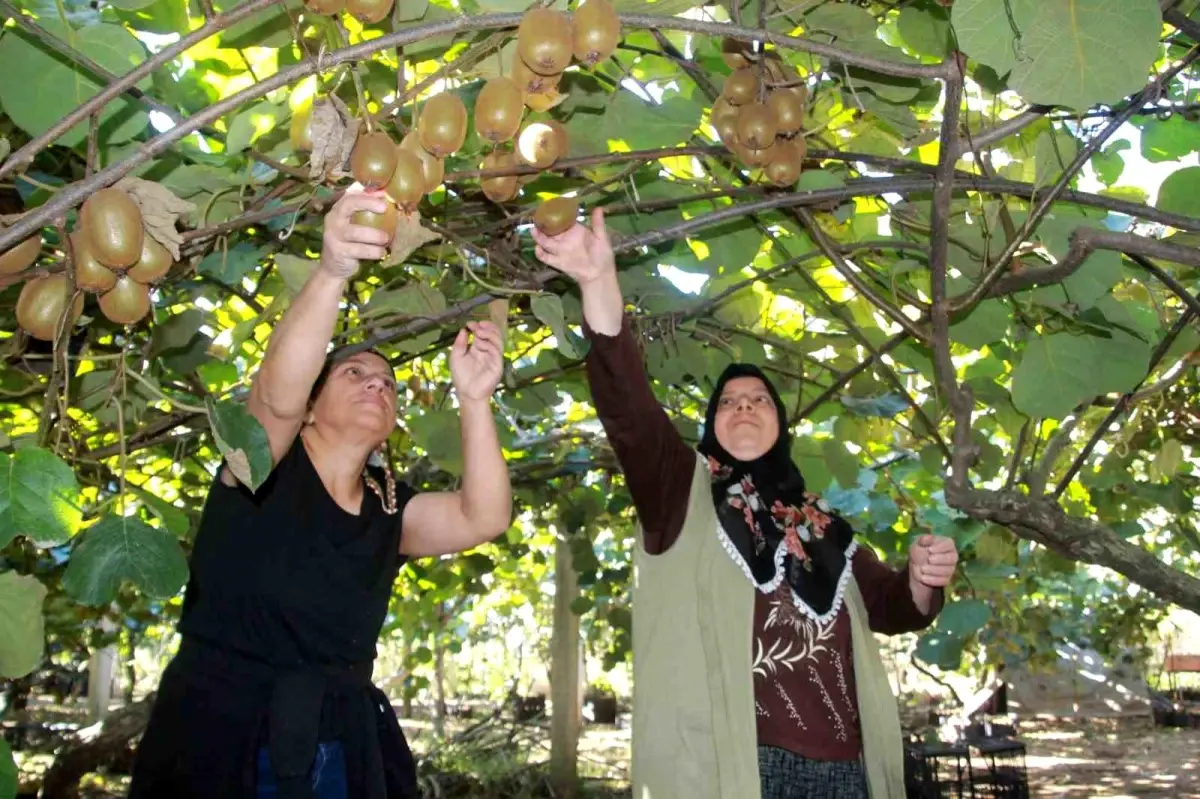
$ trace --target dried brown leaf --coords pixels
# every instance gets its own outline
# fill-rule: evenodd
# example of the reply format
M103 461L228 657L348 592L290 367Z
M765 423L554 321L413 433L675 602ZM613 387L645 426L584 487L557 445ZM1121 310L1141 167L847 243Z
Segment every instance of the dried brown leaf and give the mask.
M116 182L115 187L126 192L139 207L145 229L152 237L166 248L174 260L179 261L183 238L176 225L179 219L188 217L197 210L194 204L178 197L168 189L154 182L132 177L128 177Z
M344 176L358 133L358 123L341 100L333 95L315 101L313 107L311 129L313 146L310 162L310 179L320 179L326 176L337 178Z
M392 266L401 263L417 249L427 243L441 239L441 235L430 230L421 225L421 218L419 212L407 213L400 211L398 215L396 230L389 251L389 256L384 262L383 266Z
M225 460L227 466L238 481L245 485L249 485L252 483L251 470L247 454L241 449L237 449L229 452L226 456Z

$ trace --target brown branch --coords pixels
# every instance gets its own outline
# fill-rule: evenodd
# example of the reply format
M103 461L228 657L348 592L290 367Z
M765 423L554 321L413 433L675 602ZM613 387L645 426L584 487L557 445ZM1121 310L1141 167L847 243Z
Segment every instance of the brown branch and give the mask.
M1200 248L1189 247L1162 240L1090 227L1081 227L1072 232L1067 253L1058 264L1051 267L1027 270L1020 273L1007 276L995 284L989 293L991 297L1005 296L1034 287L1057 284L1076 272L1087 258L1097 250L1112 250L1125 254L1164 283L1185 303L1200 314L1200 308L1185 287L1146 259L1155 258L1200 268ZM970 293L956 297L952 305L963 307Z
M968 486L968 472L975 458L975 447L971 438L971 418L974 402L970 388L959 384L950 351L949 323L951 312L947 286L950 209L954 186L954 165L957 159L956 143L964 77L957 71L946 79L938 165L931 207L930 285L931 301L930 315L935 384L943 400L951 410L954 425L950 472L946 479L947 497L954 490L960 490Z
M873 351L859 364L843 373L827 388L794 415L795 420L803 420L857 376L873 366L877 362L882 363L882 357L890 352L909 338L908 333L902 332L891 337L882 345ZM937 429L931 426L935 433Z
M1170 25L1196 42L1200 44L1200 24L1194 21L1177 9L1168 9L1163 14L1163 21Z
M1070 182L1103 144L1148 101L1156 98L1165 86L1200 56L1200 45L1192 49L1177 63L1159 75L1130 100L1125 110L1111 119L1108 124L1085 145L1051 188L1037 197L1019 236L1008 244L1004 251L965 297L963 309L972 306L987 295L993 285L1009 267L1010 262L1017 250L1037 226L1056 201L1066 190Z
M0 234L0 251L27 237L54 216L70 210L95 191L113 183L191 133L247 103L323 69L371 57L382 50L410 44L430 37L470 31L515 28L523 17L519 13L468 16L408 27L369 41L330 52L319 59L308 58L218 102L150 140L123 161L106 168L90 178L63 188L49 201ZM939 77L946 71L943 65L900 64L884 59L845 51L840 48L802 38L779 35L768 31L681 18L634 14L621 15L622 23L628 27L674 30L736 39L742 41L765 41L782 48L800 50L879 72L904 77ZM113 83L96 97L111 99L181 51L176 49L181 42L195 43L195 33L159 53ZM233 16L248 6L263 7L275 0L253 0L197 30L210 33L234 23ZM28 157L72 127L69 123L35 149L22 148L21 157ZM59 126L84 108L87 114L97 109L88 102L59 122ZM0 178L15 164L15 158L0 166Z

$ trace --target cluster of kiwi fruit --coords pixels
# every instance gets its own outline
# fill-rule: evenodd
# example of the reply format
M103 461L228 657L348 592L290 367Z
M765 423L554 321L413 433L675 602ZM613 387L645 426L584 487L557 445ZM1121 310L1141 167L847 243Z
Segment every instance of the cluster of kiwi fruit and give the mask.
M396 231L399 211L409 214L415 212L423 196L437 189L444 177L444 159L462 147L467 133L467 110L460 98L453 93L443 92L429 99L423 107L417 125L397 145L386 132L376 131L363 134L357 140L351 154L350 167L353 178L368 190L382 190L389 201L387 210L381 214L365 211L356 212L353 222L380 229L390 234Z
M112 322L124 325L135 324L149 313L151 306L150 287L166 275L173 263L171 253L146 231L139 206L124 190L108 188L91 195L81 208L78 222L69 242L74 264L74 284L77 289L97 294L101 313ZM26 282L18 298L16 313L18 325L36 339L53 341L59 321L70 299L70 284L65 274L57 273L33 278ZM27 267L36 257L41 238L34 237L5 254L2 260ZM72 326L82 313L83 297L76 294L69 321Z
M774 52L760 51L756 53L743 43L727 39L722 44L722 58L733 71L725 80L721 95L713 104L710 120L724 146L746 167L763 170L767 180L778 186L791 186L799 179L807 150L803 127L807 108L808 92L796 71L781 60Z
M344 11L365 25L372 25L383 21L392 11L395 0L305 0L305 6L313 13L326 16L337 14Z

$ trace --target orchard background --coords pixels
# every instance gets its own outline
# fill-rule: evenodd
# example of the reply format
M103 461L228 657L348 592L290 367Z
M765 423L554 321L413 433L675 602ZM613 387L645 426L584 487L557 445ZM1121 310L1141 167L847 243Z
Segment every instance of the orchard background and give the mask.
M576 60L549 90L526 94L522 127L544 123L567 148L531 166L476 130L476 98L489 80L521 70L517 35L526 0L399 0L389 9L359 0L345 13L317 14L297 0L0 0L0 355L0 661L7 743L0 742L0 798L43 784L44 796L74 795L84 774L111 768L139 732L158 673L169 657L201 504L224 452L260 481L269 462L263 434L241 406L273 326L316 263L323 215L351 182L347 160L356 135L382 132L398 143L415 130L430 98L452 92L468 111L465 141L439 165L445 174L398 223L390 258L365 265L347 292L336 342L393 355L402 384L400 425L388 443L398 471L420 488L451 487L462 471L446 348L465 320L490 317L507 327L507 364L495 407L519 512L506 536L465 556L411 563L401 571L376 673L409 720L434 795L589 790L619 791L628 757L618 740L581 754L578 696L628 698L632 505L588 399L578 293L534 258L529 226L539 204L559 196L608 211L623 287L657 395L692 441L713 380L730 360L758 363L779 386L797 435L794 455L809 482L885 557L899 563L913 537L930 531L957 539L963 567L934 628L897 646L897 670L918 675L951 706L1006 666L1053 664L1063 643L1080 643L1157 675L1170 615L1192 625L1200 608L1200 74L1197 0L764 0L704 6L692 0L612 0L621 22L617 49L591 67ZM147 231L171 253L169 270L144 282L145 314L125 325L81 279L72 237L83 201L114 184L138 196ZM804 89L800 175L752 166L738 142L722 142L714 103L739 65L774 89ZM18 298L28 284L62 286L49 336L34 337L17 325ZM553 671L551 727L500 725L500 707L527 709ZM48 683L79 687L81 665L90 664L93 728L80 702L38 705ZM110 707L107 695L115 662L122 673ZM81 316L61 311L78 294Z

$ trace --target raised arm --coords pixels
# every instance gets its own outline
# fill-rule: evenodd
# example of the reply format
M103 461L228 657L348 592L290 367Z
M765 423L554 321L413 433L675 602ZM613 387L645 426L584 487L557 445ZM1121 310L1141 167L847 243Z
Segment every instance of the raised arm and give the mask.
M469 550L496 537L510 527L512 514L512 495L509 474L499 441L490 401L502 373L502 334L489 322L471 323L459 333L451 352L451 371L459 403L464 470L461 489L453 492L428 492L415 495L404 511L400 549L401 553L413 557L440 555ZM468 347L468 331L475 336Z
M591 230L579 224L553 238L534 232L538 258L575 279L580 284L586 331L592 344L586 363L593 400L601 422L620 463L641 522L646 550L652 554L664 553L679 536L686 512L696 456L683 440L653 394L641 354L626 317L612 251L600 209L593 211Z
M911 545L908 565L897 572L881 562L869 547L860 546L854 555L853 570L867 607L871 629L884 634L896 634L923 630L934 621L944 602L944 589L954 577L958 557L954 540L942 536L922 535Z
M248 408L266 430L273 460L277 464L291 446L303 423L308 409L309 394L324 363L347 280L356 273L360 260L378 260L386 255L387 233L351 223L352 214L361 210L383 213L387 201L380 195L368 195L358 191L348 191L333 207L325 218L320 262L271 334L266 356L251 385ZM228 485L233 483L233 477L226 468L221 477Z

